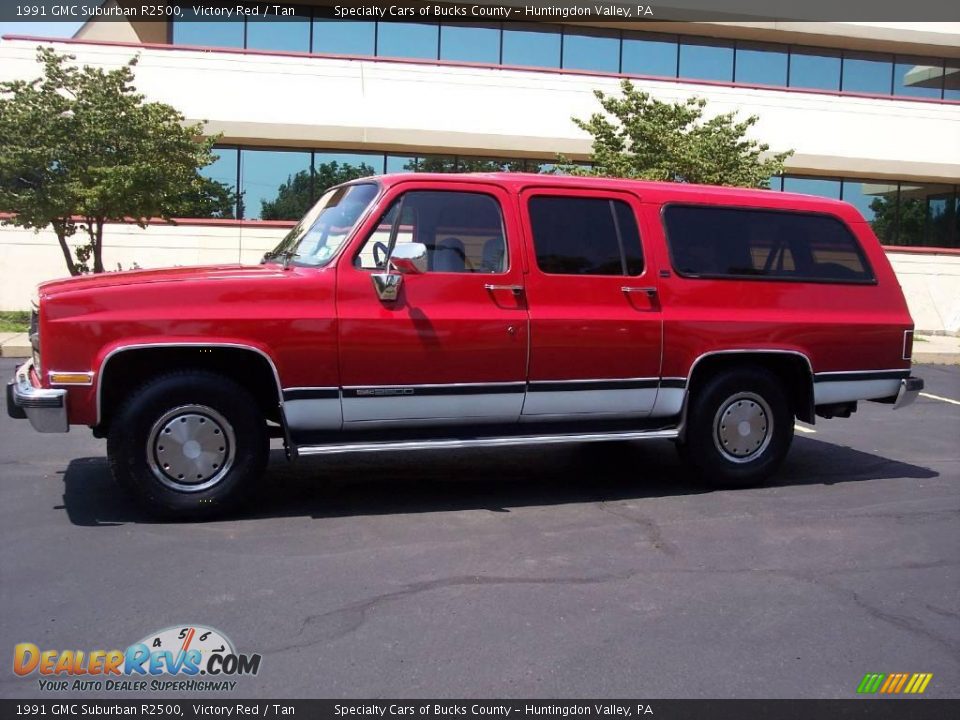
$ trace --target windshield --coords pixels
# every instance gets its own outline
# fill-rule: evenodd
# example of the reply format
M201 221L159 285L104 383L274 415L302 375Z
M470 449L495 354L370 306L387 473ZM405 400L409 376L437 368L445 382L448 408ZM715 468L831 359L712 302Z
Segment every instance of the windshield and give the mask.
M371 183L362 183L334 188L326 192L279 244L276 249L265 256L264 261L282 257L295 263L310 266L320 266L325 264L334 256L351 233L360 217L378 193L378 185Z

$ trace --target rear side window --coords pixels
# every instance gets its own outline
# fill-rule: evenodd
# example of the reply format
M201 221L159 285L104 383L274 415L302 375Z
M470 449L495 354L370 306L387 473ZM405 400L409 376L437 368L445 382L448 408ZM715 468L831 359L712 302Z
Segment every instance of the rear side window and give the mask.
M633 212L628 204L620 200L562 196L533 196L528 205L538 268L545 273L579 275L640 275L644 267L638 226Z
M749 278L822 282L870 283L874 281L873 273L859 244L847 226L832 216L778 211L699 206L668 205L663 212L672 265L682 277Z

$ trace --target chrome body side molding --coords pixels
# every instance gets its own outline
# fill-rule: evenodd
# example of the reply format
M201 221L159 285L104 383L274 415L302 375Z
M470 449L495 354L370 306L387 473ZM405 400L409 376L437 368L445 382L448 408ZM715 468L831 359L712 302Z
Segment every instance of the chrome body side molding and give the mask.
M569 443L580 443L625 440L672 440L677 438L678 430L674 428L656 430L524 435L489 437L373 441L352 443L335 443L298 447L298 455L305 456L393 451L429 450L504 447Z

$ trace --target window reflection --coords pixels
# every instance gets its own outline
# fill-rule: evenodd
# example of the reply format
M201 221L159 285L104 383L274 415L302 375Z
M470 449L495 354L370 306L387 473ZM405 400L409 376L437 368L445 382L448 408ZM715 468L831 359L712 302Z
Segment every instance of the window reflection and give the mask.
M776 46L751 43L738 43L736 49L735 75L734 80L737 82L779 86L787 86L787 54L784 48Z
M681 41L679 52L679 76L683 78L730 82L733 77L733 49L732 44L719 41L701 40L695 41Z
M944 68L943 61L933 58L903 57L898 55L894 68L894 94L900 96L940 98L942 94L944 75Z
M384 169L384 155L377 153L334 153L317 151L314 155L313 165L314 169L314 196L318 196L331 187L358 178L382 173Z
M892 89L892 56L846 52L843 57L841 89L850 92L859 92L875 94L890 94Z
M200 175L204 178L205 183L199 194L186 197L182 207L178 209L177 214L183 217L202 217L235 218L237 211L237 163L239 150L235 148L215 148L216 161L200 170Z
M559 68L561 55L561 35L558 28L512 25L506 25L503 32L502 63L508 65L554 68Z
M590 70L604 72L619 72L620 52L619 36L616 32L585 30L579 30L574 33L564 33L562 53L562 67L570 69Z
M898 197L898 184L887 181L844 180L842 184L842 199L854 205L871 225L875 233L882 243L887 244L893 243L896 238L896 221Z
M284 16L271 16L267 18L249 18L247 24L247 48L254 49L293 52L310 52L310 17Z
M191 7L182 7L182 14L185 20L176 20L172 22L172 43L179 45L188 45L210 47L221 47L244 48L244 19L235 20L213 21L204 20L200 21L192 20L197 16Z
M835 199L840 199L841 192L840 181L827 179L805 177L785 176L783 180L783 190L786 192L793 192L820 196Z
M622 72L663 77L676 77L677 73L678 49L678 41L672 36L648 35L640 35L624 33L622 48Z
M439 26L435 24L396 22L379 22L377 30L377 55L386 57L424 59L438 59Z
M280 219L299 219L312 204L313 186L311 175L311 152L262 150L241 150L241 161L240 180L242 217L249 219L275 220Z
M386 155L385 173L416 172L416 156L410 156Z
M952 186L902 183L900 189L898 240L899 245L953 247L958 246L957 229L957 204L955 190Z
M791 50L788 82L789 86L813 89L832 90L839 90L840 86L841 61L839 52L824 50L806 50L794 48Z
M473 25L442 25L440 32L440 58L444 60L493 64L498 64L500 60L500 27Z
M317 18L313 24L313 43L312 52L319 53L374 56L375 52L376 23L372 22L334 20Z
M953 100L960 100L960 61L947 59L945 67L944 78L945 84L944 99Z

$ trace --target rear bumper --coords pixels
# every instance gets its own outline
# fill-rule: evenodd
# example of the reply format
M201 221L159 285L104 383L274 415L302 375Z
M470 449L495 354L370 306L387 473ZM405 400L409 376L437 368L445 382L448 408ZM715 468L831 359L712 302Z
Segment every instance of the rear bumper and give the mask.
M894 404L893 409L897 409L907 406L913 402L924 387L924 382L922 378L912 376L901 380L900 388L897 394Z
M67 432L69 428L67 414L67 391L63 389L46 389L34 386L31 380L31 372L33 368L33 360L28 360L25 364L18 368L12 381L8 382L6 391L8 414L15 419L28 419L35 430L44 433L60 433Z

